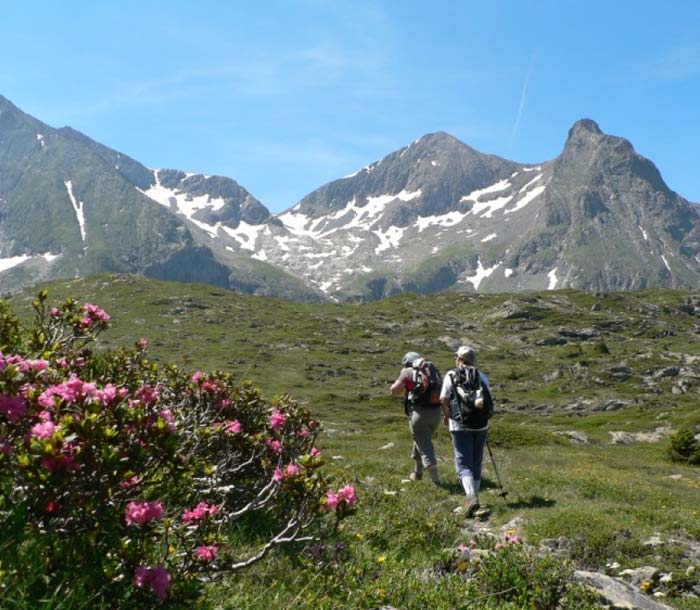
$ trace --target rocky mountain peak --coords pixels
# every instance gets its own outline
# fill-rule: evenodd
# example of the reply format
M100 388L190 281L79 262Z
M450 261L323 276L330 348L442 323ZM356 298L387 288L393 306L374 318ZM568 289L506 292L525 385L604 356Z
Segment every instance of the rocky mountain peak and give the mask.
M597 123L590 119L584 118L575 122L569 131L565 147L575 146L579 146L600 140L604 135Z

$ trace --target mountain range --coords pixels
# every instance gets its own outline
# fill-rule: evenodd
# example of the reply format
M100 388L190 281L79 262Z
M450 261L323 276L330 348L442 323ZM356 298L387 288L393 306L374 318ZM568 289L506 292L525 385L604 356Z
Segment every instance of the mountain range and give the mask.
M406 291L430 293L446 290L495 292L568 287L600 291L658 287L697 287L700 283L700 218L697 207L668 188L653 162L639 155L625 138L604 134L595 122L585 118L572 125L560 156L544 163L522 164L479 152L444 132L428 134L352 174L321 186L277 216L232 178L189 173L173 169L152 169L68 127L55 129L24 113L0 95L0 290L9 291L47 279L77 277L105 271L140 274L159 279L206 283L251 293L307 301L376 299Z

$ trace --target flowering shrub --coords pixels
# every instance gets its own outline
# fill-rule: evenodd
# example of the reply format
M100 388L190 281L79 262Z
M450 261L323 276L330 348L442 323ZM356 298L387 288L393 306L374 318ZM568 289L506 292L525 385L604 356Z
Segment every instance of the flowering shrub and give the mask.
M20 557L26 540L41 547L47 586L80 577L111 606L150 607L153 603L184 604L198 594L201 578L250 566L276 547L290 542L319 540L352 511L357 498L351 485L329 492L319 471L324 459L315 444L321 426L287 395L267 401L249 383L237 384L228 373L187 374L175 367L160 368L147 360L147 341L143 339L131 350L95 355L88 346L107 325L110 317L98 306L67 301L59 307L47 308L45 291L34 303L36 317L32 328L25 331L4 305L0 310L0 528L4 532L6 555ZM0 564L0 574L21 580L21 560L12 570ZM253 531L262 514L265 526ZM236 544L228 534L236 531Z

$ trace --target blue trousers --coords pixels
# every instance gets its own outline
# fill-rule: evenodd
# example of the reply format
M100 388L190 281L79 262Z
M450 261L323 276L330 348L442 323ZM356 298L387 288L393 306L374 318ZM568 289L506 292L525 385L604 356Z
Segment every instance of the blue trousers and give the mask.
M470 475L475 479L480 480L481 478L483 455L484 448L487 438L487 430L477 431L466 430L462 431L450 431L454 448L455 466L456 472L460 480L464 477Z

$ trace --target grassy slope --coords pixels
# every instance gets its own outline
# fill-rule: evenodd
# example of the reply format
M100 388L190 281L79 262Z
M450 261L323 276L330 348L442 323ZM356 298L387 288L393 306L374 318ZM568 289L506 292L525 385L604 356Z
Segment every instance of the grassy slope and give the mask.
M70 295L102 305L113 317L114 325L101 342L106 346L129 343L144 335L150 339L153 357L195 369L224 369L253 380L268 394L287 392L308 403L326 427L322 440L329 471L340 481L354 481L361 497L359 514L345 523L342 535L346 546L336 568L318 569L284 552L211 591L224 608L368 608L388 604L401 608L460 607L466 590L460 577L435 579L426 574L444 557L444 550L466 541L461 519L452 511L463 503L452 467L448 433L441 429L437 442L444 488L407 481L410 443L400 400L388 397L388 386L396 374L401 355L410 348L426 353L444 372L452 363L451 351L460 343L472 343L478 350L480 364L490 377L501 413L493 420L491 436L500 471L509 492L509 505L496 496L496 481L490 465L486 467L484 499L493 509L490 525L495 528L519 516L527 542L559 536L573 537L578 563L598 568L615 559L627 567L661 562L639 543L656 532L668 537L700 539L699 503L700 470L668 462L662 444L609 445L610 430L651 431L658 426L700 421L697 404L700 382L684 394L671 394L672 377L659 380L661 395L647 392L640 381L643 373L678 363L679 354L700 354L700 319L678 308L698 292L650 291L596 296L572 291L510 295L405 295L371 304L307 305L240 295L207 286L174 284L122 276L102 276L49 286L51 300ZM613 398L631 401L624 409L575 416L566 414L565 407L581 397L599 405ZM565 345L537 346L539 340L557 335L560 329L598 328L600 335L591 340L569 339ZM573 445L553 433L569 429L587 433L590 444ZM634 370L631 379L615 382L608 370L623 361ZM28 310L30 293L13 297L14 308ZM525 312L530 318L504 319L497 314L508 309ZM545 384L541 376L561 368L561 376ZM676 601L681 608L700 607L693 602Z

